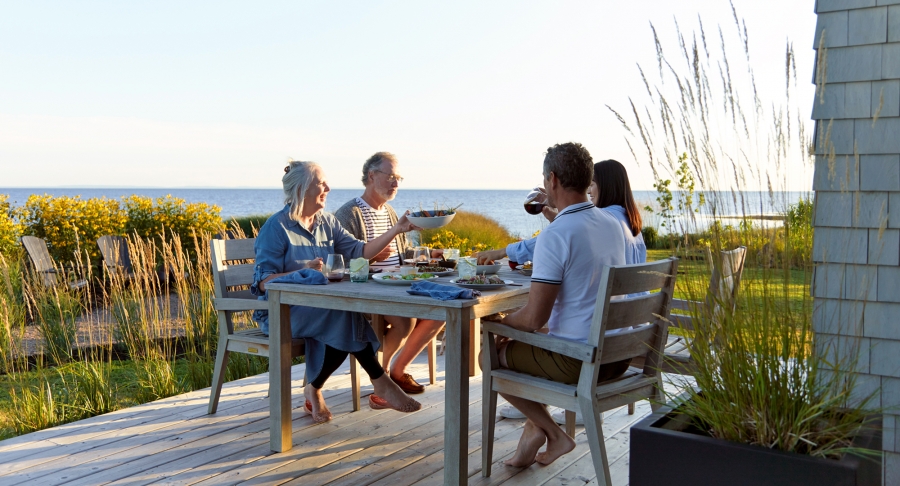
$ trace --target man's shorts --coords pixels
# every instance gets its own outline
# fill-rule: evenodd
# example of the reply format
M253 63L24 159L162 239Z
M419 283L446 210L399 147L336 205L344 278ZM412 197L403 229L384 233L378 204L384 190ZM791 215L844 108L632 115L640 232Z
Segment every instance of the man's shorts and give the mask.
M509 369L567 384L578 384L583 361L521 342L511 341L507 344L506 353L507 364ZM628 369L631 359L601 365L599 370L598 383L621 376Z

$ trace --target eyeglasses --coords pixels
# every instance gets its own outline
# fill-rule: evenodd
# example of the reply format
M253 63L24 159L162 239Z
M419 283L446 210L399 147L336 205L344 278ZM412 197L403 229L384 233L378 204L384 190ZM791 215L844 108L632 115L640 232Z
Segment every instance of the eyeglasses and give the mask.
M388 181L391 183L397 182L398 184L403 182L404 178L400 176L396 175L376 169L374 171L388 176Z

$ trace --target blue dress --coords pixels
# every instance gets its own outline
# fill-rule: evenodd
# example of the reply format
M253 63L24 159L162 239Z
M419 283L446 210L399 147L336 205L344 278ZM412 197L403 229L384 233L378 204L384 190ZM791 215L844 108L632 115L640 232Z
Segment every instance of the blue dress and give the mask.
M255 244L256 255L254 281L249 290L261 300L267 300L267 294L259 290L259 283L270 275L295 271L306 267L308 261L319 257L326 261L328 254L342 254L346 261L362 256L365 242L358 240L346 231L331 213L319 212L310 230L289 218L290 206L286 206L280 211L272 215L260 229ZM312 380L321 372L326 345L346 352L357 352L363 350L369 342L377 351L379 343L373 329L360 313L301 306L291 306L291 337L306 340L306 354L307 376ZM259 310L252 315L262 332L268 334L269 324L267 311Z

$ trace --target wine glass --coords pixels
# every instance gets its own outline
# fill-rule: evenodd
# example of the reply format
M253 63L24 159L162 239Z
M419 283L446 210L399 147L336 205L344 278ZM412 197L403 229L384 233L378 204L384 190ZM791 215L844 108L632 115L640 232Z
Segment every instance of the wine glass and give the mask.
M323 272L328 280L334 282L338 282L343 279L345 266L343 256L340 254L329 254L324 267Z
M534 215L540 214L545 206L546 194L539 188L534 188L526 197L524 204L524 208L527 213Z
M431 258L431 249L426 246L419 246L414 249L414 261L416 265L427 265Z

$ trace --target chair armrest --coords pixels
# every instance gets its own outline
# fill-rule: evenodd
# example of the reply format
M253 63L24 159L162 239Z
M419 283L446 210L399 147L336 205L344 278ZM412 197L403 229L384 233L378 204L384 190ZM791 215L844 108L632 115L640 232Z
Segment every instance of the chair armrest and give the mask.
M694 330L693 322L693 318L689 316L674 314L670 314L671 327L677 327L686 330Z
M268 302L254 299L230 298L213 298L214 306L217 311L238 311L261 310L268 310Z
M677 310L690 311L693 309L701 309L705 307L705 303L697 301L693 301L680 299L671 299L670 310Z
M499 323L490 321L482 321L482 327L483 331L507 337L514 340L522 342L586 362L595 362L597 354L597 349L593 346L586 344L554 337L547 334L521 331Z

